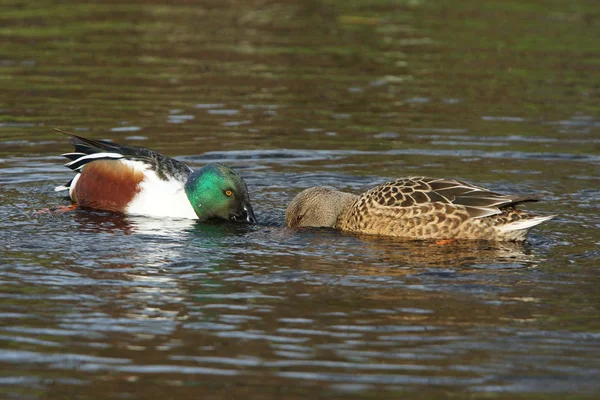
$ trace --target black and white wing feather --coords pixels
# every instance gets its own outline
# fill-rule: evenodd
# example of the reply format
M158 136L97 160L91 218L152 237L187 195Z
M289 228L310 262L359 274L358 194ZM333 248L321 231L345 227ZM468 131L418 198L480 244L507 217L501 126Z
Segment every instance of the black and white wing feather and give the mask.
M86 164L99 160L127 160L144 164L145 167L155 172L159 179L166 181L174 179L184 183L192 171L186 164L149 149L140 147L121 145L109 141L101 140L93 140L82 137L75 134L56 129L55 130L71 137L75 152L66 153L62 155L70 161L64 165L72 170L79 173ZM68 190L76 177L76 175L68 184L56 187L55 191Z

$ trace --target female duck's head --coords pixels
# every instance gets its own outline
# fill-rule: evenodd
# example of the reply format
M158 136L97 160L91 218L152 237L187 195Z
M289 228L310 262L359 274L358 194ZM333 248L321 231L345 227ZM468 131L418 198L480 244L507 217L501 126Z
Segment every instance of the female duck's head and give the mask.
M243 221L256 224L256 219L251 205L246 183L234 170L222 164L209 164L189 175L185 188L187 196L199 219L203 220L218 218L234 221Z

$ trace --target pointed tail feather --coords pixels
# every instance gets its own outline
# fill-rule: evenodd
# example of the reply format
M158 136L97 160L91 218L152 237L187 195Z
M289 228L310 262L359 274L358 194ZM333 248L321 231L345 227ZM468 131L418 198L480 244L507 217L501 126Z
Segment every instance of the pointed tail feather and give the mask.
M520 195L510 196L511 202L506 205L512 207L521 203L528 202L537 202L543 199L543 195L539 194L531 194L529 195Z
M555 217L557 215L552 215L548 216L536 216L528 219L524 219L517 221L498 227L497 229L502 232L507 232L523 230L528 230L533 227L544 222L549 220Z
M75 178L74 176L68 183L64 185L60 185L55 187L54 191L57 192L61 191L70 190L71 186L72 185Z
M63 134L71 137L74 146L77 152L82 152L86 154L91 154L99 152L111 152L120 153L120 150L123 146L104 140L94 140L86 138L70 132L67 132L57 128L53 128L53 130Z

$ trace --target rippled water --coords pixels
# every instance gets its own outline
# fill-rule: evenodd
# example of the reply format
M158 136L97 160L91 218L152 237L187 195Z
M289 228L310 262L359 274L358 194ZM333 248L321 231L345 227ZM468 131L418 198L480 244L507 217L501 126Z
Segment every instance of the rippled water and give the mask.
M593 1L551 2L346 1L112 2L14 1L0 3L0 245L2 249L0 304L0 397L21 399L118 398L330 398L451 398L459 396L507 398L591 398L600 391L600 275L598 271L600 236L600 120L597 43L600 9ZM534 231L526 244L460 243L446 246L349 235L322 229L292 232L282 227L286 203L303 187L326 184L357 193L389 178L406 175L456 177L509 193L543 193L546 201L530 206L534 211L560 215ZM63 213L46 211L69 202L52 189L71 177L58 154L71 150L67 139L52 131L52 127L155 149L198 167L209 161L222 161L237 168L247 181L260 225L246 226L152 219L81 210Z

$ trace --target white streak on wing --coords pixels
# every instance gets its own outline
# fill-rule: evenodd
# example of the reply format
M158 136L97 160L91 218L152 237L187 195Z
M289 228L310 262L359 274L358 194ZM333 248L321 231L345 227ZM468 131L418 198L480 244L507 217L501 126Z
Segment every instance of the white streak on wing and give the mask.
M80 157L78 158L83 157L87 155L85 153L77 152L72 152L68 153L64 153L60 155L63 157L74 156L78 156Z
M497 229L503 232L506 232L520 230L525 230L544 222L551 219L555 217L555 215L551 215L549 216L540 216L529 219L513 222L506 225L500 226Z
M174 179L166 181L159 178L155 172L142 163L124 159L120 161L130 165L137 169L141 169L146 178L140 183L140 191L129 204L125 211L129 214L135 214L159 217L196 219L198 218L186 195L184 187L185 183Z
M90 162L96 159L104 159L108 158L117 159L122 159L125 157L121 154L115 153L104 152L102 153L96 153L84 156L65 164L65 166L70 168L73 164L78 163L85 161ZM77 168L79 171L87 163L84 163L81 167Z

